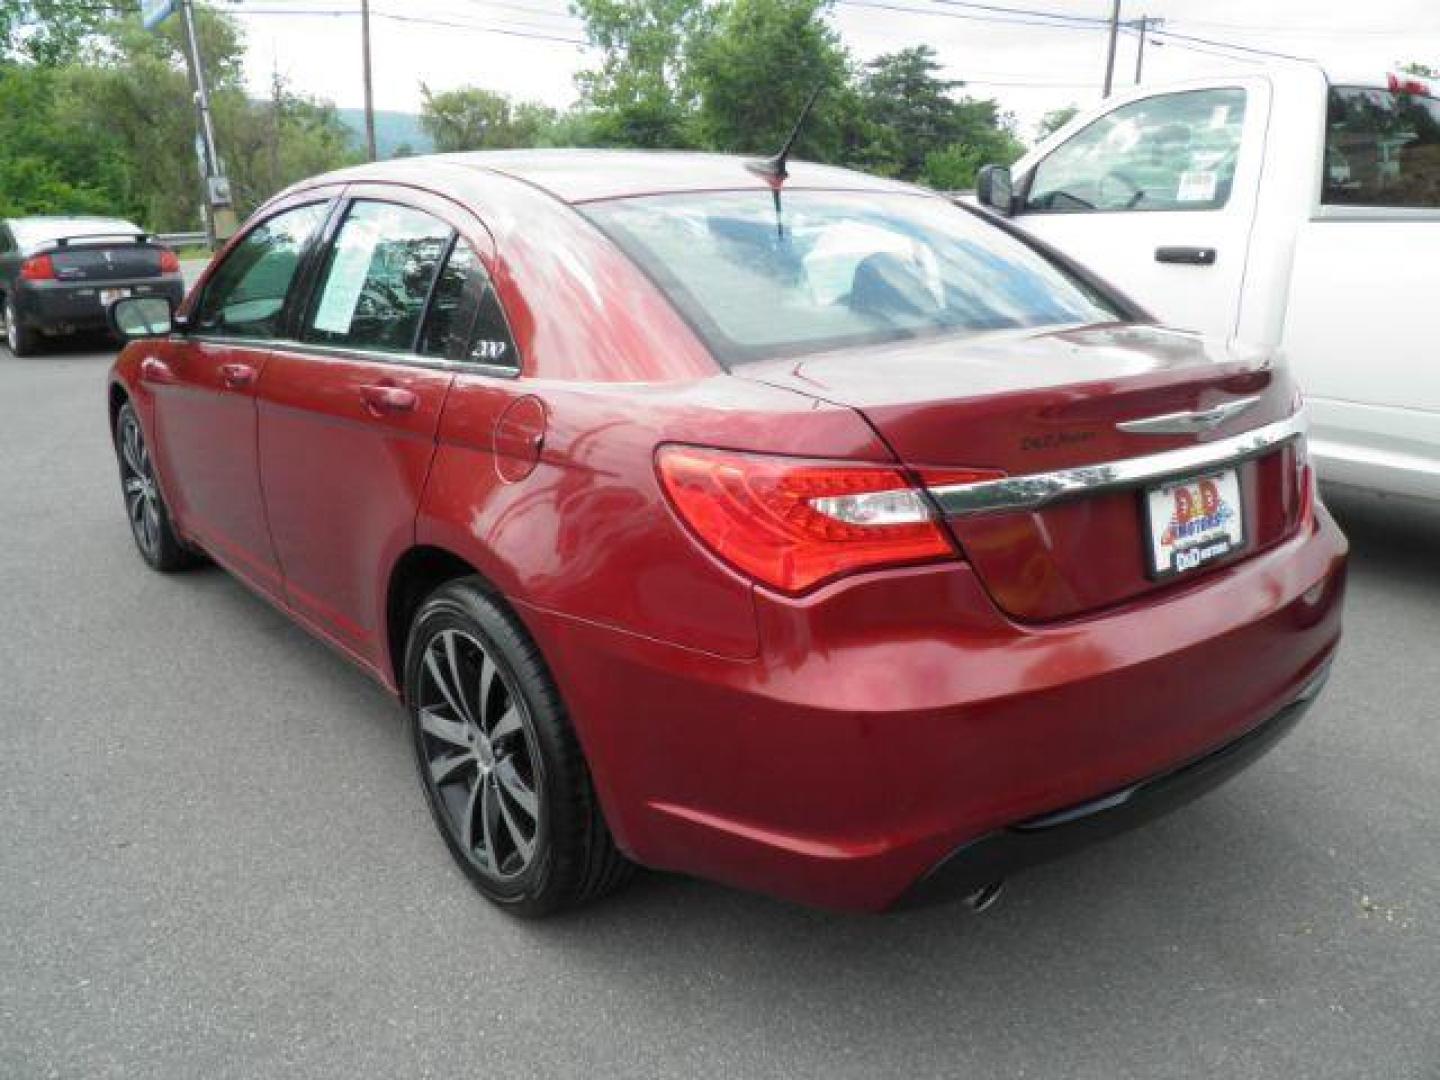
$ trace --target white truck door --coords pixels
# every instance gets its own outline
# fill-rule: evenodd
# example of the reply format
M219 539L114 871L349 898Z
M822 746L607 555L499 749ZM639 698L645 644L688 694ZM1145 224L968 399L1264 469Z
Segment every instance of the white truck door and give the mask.
M1234 334L1259 183L1271 93L1266 78L1241 78L1230 81L1127 96L1057 143L1047 144L1017 165L1017 213L1020 226L1097 272L1168 325L1199 331L1227 340Z
M1422 83L1391 88L1337 86L1331 89L1323 176L1317 178L1314 208L1298 234L1283 344L1311 404L1313 452L1323 478L1418 496L1440 497L1440 102Z

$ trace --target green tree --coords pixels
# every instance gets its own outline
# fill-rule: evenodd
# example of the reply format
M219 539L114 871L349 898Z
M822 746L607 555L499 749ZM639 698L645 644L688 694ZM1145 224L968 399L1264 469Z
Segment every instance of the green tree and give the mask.
M558 120L556 111L546 106L531 102L514 103L505 95L474 87L464 87L435 95L422 83L421 124L439 152L536 146L541 144Z
M822 94L798 141L795 155L823 161L840 161L865 138L852 124L854 97L850 90L849 61L836 33L823 19L828 0L734 0L718 11L714 26L693 38L689 50L691 75L699 97L699 129L704 145L718 150L759 154L777 149L789 134L812 92L819 88Z
M0 64L8 59L54 66L79 60L87 43L114 9L110 5L72 0L0 0Z
M929 155L955 141L960 135L961 117L953 91L964 84L938 77L940 66L930 45L921 45L881 56L867 64L862 85L863 106L891 173L905 180L918 179Z
M436 94L422 83L421 126L431 138L437 151L445 152L516 146L512 138L512 105L506 96L476 87L468 87Z
M1036 126L1036 136L1037 142L1043 140L1066 124L1078 114L1079 110L1078 106L1072 104L1046 112Z
M978 148L959 144L954 144L926 153L920 179L927 185L939 191L957 191L973 188L978 167L983 163Z
M581 72L576 78L587 119L587 136L596 142L609 145L644 147L681 147L694 145L695 92L688 65L686 44L705 32L713 16L703 0L574 0L571 10L585 19L587 39L601 53L598 67Z

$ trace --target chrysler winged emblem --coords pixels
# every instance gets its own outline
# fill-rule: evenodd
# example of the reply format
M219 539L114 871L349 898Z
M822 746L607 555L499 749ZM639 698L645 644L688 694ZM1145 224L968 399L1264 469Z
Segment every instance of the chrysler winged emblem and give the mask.
M1116 423L1116 427L1121 431L1140 434L1189 434L1209 432L1250 408L1260 400L1259 395L1222 403L1207 409L1172 413Z

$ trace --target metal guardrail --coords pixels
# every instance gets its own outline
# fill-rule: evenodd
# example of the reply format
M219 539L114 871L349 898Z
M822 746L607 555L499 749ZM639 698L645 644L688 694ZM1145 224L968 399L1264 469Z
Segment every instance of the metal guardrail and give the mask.
M204 231L197 232L173 233L161 233L153 234L153 239L168 247L189 247L206 245L208 237Z

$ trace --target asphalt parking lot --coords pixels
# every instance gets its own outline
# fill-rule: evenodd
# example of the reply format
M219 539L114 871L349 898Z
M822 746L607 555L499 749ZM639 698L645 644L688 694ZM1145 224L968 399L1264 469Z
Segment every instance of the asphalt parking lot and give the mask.
M0 1078L532 1076L714 1077L1440 1077L1440 512L1409 504L1338 495L1331 502L1354 542L1347 639L1327 694L1294 735L1237 781L1155 826L1016 879L998 906L978 918L955 906L877 919L814 912L680 878L649 874L605 905L549 923L520 924L484 904L454 867L425 813L397 706L361 674L217 569L160 577L133 553L103 419L106 354L71 350L20 362L0 350L0 936ZM1225 672L1195 672L1196 694Z

